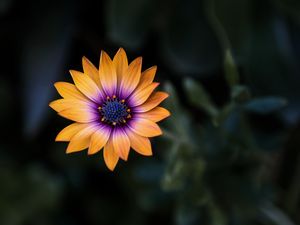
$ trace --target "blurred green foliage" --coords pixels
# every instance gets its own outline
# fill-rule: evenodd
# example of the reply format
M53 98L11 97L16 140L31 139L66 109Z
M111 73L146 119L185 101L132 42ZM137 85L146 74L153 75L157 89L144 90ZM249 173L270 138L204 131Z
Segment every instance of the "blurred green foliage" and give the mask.
M60 1L29 1L1 0L0 5L1 30L0 37L1 60L0 95L1 99L0 116L2 131L0 146L0 225L37 225L46 224L79 225L119 224L138 225L146 224L207 225L300 225L300 155L299 151L300 139L299 67L300 57L300 3L296 0L187 0L160 0ZM142 55L145 69L155 64L159 66L156 78L170 95L163 105L172 112L172 116L160 124L165 134L152 140L154 157L142 157L131 151L128 163L120 162L113 174L106 169L101 154L89 156L84 152L68 155L64 154L66 143L54 143L55 134L69 123L59 117L48 108L49 101L56 98L53 82L60 80L69 81L68 69L81 70L81 58L84 54L97 65L101 48L113 55L120 45L127 50L129 59Z

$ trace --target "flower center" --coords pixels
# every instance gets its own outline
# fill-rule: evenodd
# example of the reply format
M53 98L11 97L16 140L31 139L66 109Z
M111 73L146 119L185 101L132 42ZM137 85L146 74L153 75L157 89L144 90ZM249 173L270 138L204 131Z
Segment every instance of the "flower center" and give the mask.
M115 125L123 123L126 123L126 119L127 119L131 118L130 111L130 110L125 103L125 100L120 100L115 96L112 97L114 98L107 97L107 100L103 103L101 107L98 108L101 115L102 116L101 121L115 126Z

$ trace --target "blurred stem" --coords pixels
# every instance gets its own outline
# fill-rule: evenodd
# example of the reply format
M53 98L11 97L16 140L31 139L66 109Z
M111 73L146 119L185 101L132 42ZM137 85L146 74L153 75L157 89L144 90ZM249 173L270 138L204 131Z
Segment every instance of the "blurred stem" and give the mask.
M228 36L223 26L217 16L215 12L215 1L213 0L206 0L205 5L207 17L211 24L212 28L213 28L221 46L223 54L224 64L225 77L227 81L227 82L231 88L234 86L239 84L239 74L235 63L232 55L231 46Z
M171 140L175 143L179 145L181 144L185 144L193 148L195 148L195 145L190 142L187 138L181 137L179 139L178 135L175 134L168 130L164 129L162 129L163 133L165 137Z
M216 34L223 51L224 57L227 51L230 51L231 47L230 42L228 38L227 34L221 23L216 15L215 10L215 1L213 0L206 0L205 3L205 7L207 16Z
M169 139L170 139L175 142L178 142L178 138L176 138L176 137L172 132L165 129L162 129L163 131L164 136Z

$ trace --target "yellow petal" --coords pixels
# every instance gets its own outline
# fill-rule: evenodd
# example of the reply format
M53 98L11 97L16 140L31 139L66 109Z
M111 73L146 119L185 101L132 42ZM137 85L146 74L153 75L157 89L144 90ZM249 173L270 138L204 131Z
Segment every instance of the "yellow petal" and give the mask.
M164 108L160 107L157 107L149 111L141 113L137 113L136 116L137 117L141 118L148 119L154 122L158 122L164 119L169 116L170 116L170 112Z
M71 107L70 106L69 104L63 104L65 103L61 100L66 100L64 99L60 99L58 100L52 101L49 105L51 108L57 112L59 112L67 109Z
M149 97L157 86L160 84L158 83L151 83L151 84L144 88L140 90L134 92L129 98L130 105L133 107L143 104Z
M90 77L86 76L82 73L77 71L71 70L70 71L72 77L77 88L86 96L90 99L95 102L99 102L100 100L104 98L103 94L99 89L96 84Z
M101 150L104 147L108 140L110 136L111 130L111 128L101 125L97 130L91 137L90 145L89 147L88 154L94 154Z
M113 142L112 144L112 139L109 139L105 146L104 147L104 153L103 151L104 160L108 168L112 171L115 169L115 165L116 166L119 159L119 158L118 154L114 151Z
M57 136L55 140L56 141L70 141L71 138L80 131L90 125L88 124L74 123L66 127L62 130L60 132Z
M140 80L141 73L142 59L143 58L139 57L130 63L126 72L122 78L120 85L120 89L119 92L122 99L126 99L133 91L137 86Z
M68 99L72 99L87 100L87 98L77 89L75 85L67 82L56 82L54 85L58 92L63 98Z
M100 77L100 81L103 89L106 94L106 95L111 97L116 94L117 86L117 78L116 71L111 59L110 58L105 51L101 51L100 62L99 73Z
M99 72L95 66L85 57L83 57L82 60L82 64L84 73L90 77L97 85L98 87L102 87L101 86L99 75Z
M147 156L151 156L152 154L151 144L149 138L143 137L139 135L132 131L130 130L132 129L128 129L127 128L126 133L129 138L131 147L137 152L143 155Z
M89 101L90 100L84 101L83 101L75 99L57 99L59 100L52 101L49 105L51 108L58 112L71 108L77 108L88 107L92 107L92 106Z
M146 137L151 137L158 136L162 134L162 132L158 125L154 122L150 120L142 118L135 118L129 125L130 128L136 133L141 136Z
M98 120L99 119L99 115L95 112L93 112L90 108L86 107L81 107L83 108L70 108L59 112L58 114L63 117L80 123L87 123Z
M150 110L157 106L170 95L166 94L168 93L162 92L156 92L152 94L145 103L134 108L134 111L139 112L145 112Z
M81 151L89 147L91 136L96 130L97 126L98 125L94 125L90 124L89 126L80 131L71 138L70 142L66 151L66 153L69 153Z
M126 161L127 161L129 153L130 147L130 142L125 132L122 128L115 128L113 131L112 135L112 139L115 152L119 155L119 157Z
M120 48L116 54L113 59L113 64L116 70L117 78L118 87L119 87L121 82L122 78L127 70L128 66L128 60L126 54L126 53L123 48Z
M138 91L146 87L153 82L157 69L157 66L153 66L149 68L143 72L142 72L141 76L140 81L135 91Z

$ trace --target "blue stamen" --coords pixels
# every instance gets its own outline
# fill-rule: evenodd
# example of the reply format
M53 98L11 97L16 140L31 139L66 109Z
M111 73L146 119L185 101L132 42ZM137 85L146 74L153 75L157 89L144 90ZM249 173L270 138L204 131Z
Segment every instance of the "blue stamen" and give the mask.
M102 116L102 121L104 121L107 123L114 125L126 122L126 119L129 114L128 112L128 108L124 102L125 101L119 101L114 95L114 98L107 98L106 102L100 107L99 106L99 110L103 117Z

